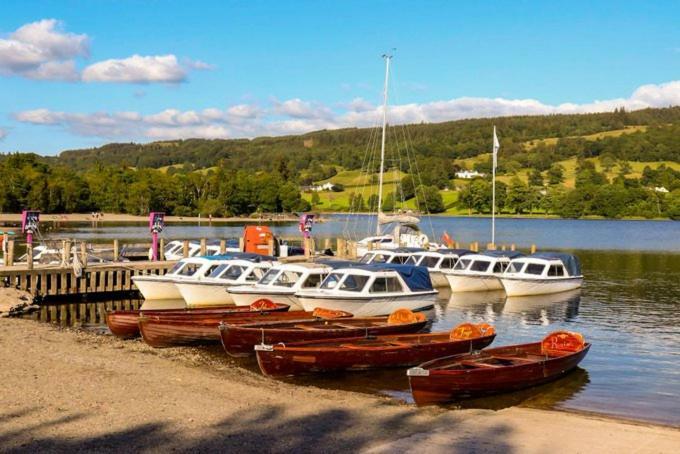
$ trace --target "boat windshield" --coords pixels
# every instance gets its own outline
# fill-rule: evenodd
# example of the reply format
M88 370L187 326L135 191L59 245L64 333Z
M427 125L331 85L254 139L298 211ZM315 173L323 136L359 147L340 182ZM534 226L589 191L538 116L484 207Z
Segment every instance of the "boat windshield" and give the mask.
M455 265L454 268L454 270L466 270L470 264L471 261L469 260L463 259L459 259Z
M221 264L219 265L213 269L209 276L211 278L218 278L222 272L230 266L227 264Z
M518 262L511 262L506 272L511 273L521 273L523 266L524 268L525 262L521 262L517 261Z
M248 282L256 282L261 279L264 275L266 271L266 269L264 268L260 268L256 267L251 270L244 279Z
M265 285L269 285L281 271L280 269L272 268L262 277L258 283L258 284Z
M542 275L545 268L545 265L543 264L529 263L526 268L524 272L524 273L528 274L537 275Z
M365 253L359 261L361 263L370 263L375 254L371 253Z
M399 281L394 277L377 277L373 283L370 290L371 293L384 293L399 292L404 291Z
M548 276L559 277L565 276L564 267L561 265L551 265L548 271Z
M432 268L436 267L440 259L439 257L433 256L424 256L420 263L419 264L420 266L424 266L428 268Z
M369 279L369 276L361 275L351 275L347 275L340 286L340 290L358 292L362 291L366 285Z
M239 265L231 265L224 273L220 278L222 279L231 280L236 280L242 275L245 270L245 268Z
M322 289L334 289L340 281L344 275L345 274L339 273L331 273L322 283L320 287Z
M422 261L423 256L421 256L413 255L409 257L405 263L407 264L414 265L418 265L418 263L421 259Z
M388 262L391 263L404 264L408 262L410 256L406 255L396 255L392 257L392 259Z
M440 269L453 269L457 261L457 259L453 257L445 257L439 266Z
M301 273L293 271L283 270L274 282L273 285L285 287L291 287L301 278Z
M374 258L373 259L370 263L387 263L390 257L391 256L387 256L384 254L375 254Z
M481 272L485 272L489 270L491 263L490 261L482 260L474 260L469 269L471 271Z
M182 267L186 265L186 262L178 262L165 274L170 275L175 275Z
M187 276L185 277L193 276L198 270L201 266L200 264L194 263L187 263L184 267L176 272L175 275L182 276Z
M311 273L305 280L302 284L300 288L318 288L323 280L324 280L325 274L315 273Z

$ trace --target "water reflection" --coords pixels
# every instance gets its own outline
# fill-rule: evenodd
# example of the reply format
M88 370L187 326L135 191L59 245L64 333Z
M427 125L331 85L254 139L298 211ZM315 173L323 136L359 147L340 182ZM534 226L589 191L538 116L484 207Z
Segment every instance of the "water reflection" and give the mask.
M503 313L513 314L518 315L523 324L538 324L546 326L559 321L571 322L578 316L579 305L581 300L581 289L576 289L570 291L546 295L538 295L523 297L506 297L503 309Z

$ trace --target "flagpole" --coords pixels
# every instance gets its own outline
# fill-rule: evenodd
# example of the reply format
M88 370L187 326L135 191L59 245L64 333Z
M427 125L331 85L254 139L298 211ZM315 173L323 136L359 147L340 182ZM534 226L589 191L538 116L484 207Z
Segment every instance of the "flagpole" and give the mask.
M496 128L494 124L493 131L493 141L492 164L492 223L491 242L494 248L495 248L495 189L496 166L497 164L497 143Z

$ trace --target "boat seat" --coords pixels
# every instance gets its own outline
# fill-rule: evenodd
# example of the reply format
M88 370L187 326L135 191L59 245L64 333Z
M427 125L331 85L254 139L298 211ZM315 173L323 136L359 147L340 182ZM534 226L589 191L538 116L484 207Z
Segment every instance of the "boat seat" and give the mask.
M306 330L317 330L318 328L317 326L309 325L297 324L299 325L294 325L294 327L299 329Z
M476 367L483 368L495 368L504 367L503 365L497 364L493 364L485 363L473 360L463 360L458 363L458 364L466 366Z

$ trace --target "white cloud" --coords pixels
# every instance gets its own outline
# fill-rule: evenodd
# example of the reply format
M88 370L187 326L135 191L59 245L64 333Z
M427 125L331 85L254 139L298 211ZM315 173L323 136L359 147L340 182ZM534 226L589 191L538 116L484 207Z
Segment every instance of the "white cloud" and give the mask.
M172 83L182 82L186 79L187 71L178 61L175 55L147 56L135 55L124 59L111 59L92 64L83 70L82 79L87 82L108 82L141 83L159 82Z
M4 129L0 128L0 141L4 139L7 136L8 132Z
M60 22L54 19L46 19L27 24L21 27L4 39L0 39L0 74L21 76L34 79L67 80L77 79L74 58L79 57L86 57L89 52L89 41L87 35L62 32Z
M359 98L343 104L334 109L320 103L296 98L284 101L273 100L270 106L263 108L253 104L238 104L225 109L211 108L200 110L189 110L167 109L157 113L144 115L135 112L97 113L70 113L38 109L16 113L14 117L18 122L62 127L77 135L128 140L189 138L194 137L213 138L248 137L295 134L324 129L373 126L381 118L382 108ZM446 121L467 118L548 114L598 112L609 111L621 107L632 110L650 107L665 107L671 105L680 105L680 80L666 83L644 85L635 90L630 97L595 101L583 104L567 103L551 105L532 99L477 98L467 97L419 104L415 103L391 106L388 113L389 123L394 124Z

